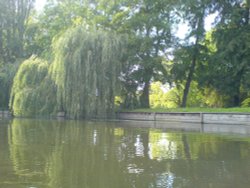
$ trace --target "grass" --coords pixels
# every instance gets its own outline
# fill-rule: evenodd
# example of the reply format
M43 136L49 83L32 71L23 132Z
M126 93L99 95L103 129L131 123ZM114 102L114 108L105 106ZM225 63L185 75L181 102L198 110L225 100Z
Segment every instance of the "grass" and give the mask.
M144 109L140 109L130 110L130 112L191 112L201 112L218 113L250 113L250 107L248 108L242 108L238 107L236 108L156 108Z

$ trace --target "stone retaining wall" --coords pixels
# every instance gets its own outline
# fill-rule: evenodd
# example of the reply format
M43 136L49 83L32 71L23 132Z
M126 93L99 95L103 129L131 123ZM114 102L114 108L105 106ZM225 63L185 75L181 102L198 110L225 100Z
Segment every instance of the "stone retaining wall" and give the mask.
M154 121L176 121L181 122L202 123L207 123L211 124L215 123L220 124L246 124L250 125L250 114L248 113L161 113L141 112L120 112L118 113L117 114L117 119L126 120L133 120Z
M9 111L5 110L0 110L0 118L7 118L11 116L11 113Z
M156 116L155 120L158 121L176 121L189 122L193 122L198 123L202 121L201 119L202 117L200 113L155 113L155 118Z
M206 123L211 123L209 124L215 123L232 124L249 124L250 126L250 114L238 113L240 114L234 113L207 113L203 114L203 122Z

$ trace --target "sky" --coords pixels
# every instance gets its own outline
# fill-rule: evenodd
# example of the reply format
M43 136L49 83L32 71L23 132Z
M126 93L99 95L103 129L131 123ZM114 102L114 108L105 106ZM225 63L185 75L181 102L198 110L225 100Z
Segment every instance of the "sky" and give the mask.
M46 2L46 0L36 0L35 5L36 10L41 11L43 8Z
M184 39L187 33L189 28L188 29L188 24L182 23L184 24L180 24L178 27L177 32L176 30L176 34L180 39ZM212 14L206 17L205 20L205 29L206 31L210 31L213 27L213 23L217 15L217 13L213 14Z

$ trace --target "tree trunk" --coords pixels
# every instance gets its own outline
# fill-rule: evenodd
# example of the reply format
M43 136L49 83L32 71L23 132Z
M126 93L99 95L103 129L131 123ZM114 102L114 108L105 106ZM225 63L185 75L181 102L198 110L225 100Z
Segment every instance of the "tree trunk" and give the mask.
M148 108L150 107L149 102L149 91L150 85L149 81L146 81L143 89L143 92L140 98L141 106L141 108Z
M235 107L239 107L241 103L241 94L240 87L241 89L242 76L244 73L245 67L242 67L242 68L237 74L235 78L235 92L233 96L233 106Z
M2 27L0 27L0 55L2 59L4 53L3 52L3 36Z
M187 100L189 91L191 84L195 68L196 64L197 56L197 54L194 54L192 62L188 76L185 86L183 95L181 107L186 107Z
M239 95L235 95L233 98L233 101L234 105L232 106L236 107L239 107L240 105L240 96Z
M186 107L187 100L189 91L193 77L193 76L195 69L198 55L199 51L198 46L201 35L200 30L203 29L204 16L205 12L203 11L202 17L198 18L197 22L196 35L196 39L195 41L193 54L192 61L189 71L187 79L184 90L183 95L181 107Z
M245 21L245 25L248 25L249 24L250 14L250 1L249 0L245 2L248 4L246 4L246 8Z

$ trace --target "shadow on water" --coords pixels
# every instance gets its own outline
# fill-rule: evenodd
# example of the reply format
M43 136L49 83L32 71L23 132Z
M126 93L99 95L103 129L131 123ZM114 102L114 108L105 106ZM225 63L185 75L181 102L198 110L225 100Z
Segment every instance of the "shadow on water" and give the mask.
M0 122L0 134L1 138L0 147L0 187L9 188L115 188L135 188L172 187L211 187L215 188L232 187L247 187L250 183L250 146L249 127L241 129L237 128L220 128L210 125L171 123L164 124L160 123L127 121L117 122L60 121L54 120L39 120L15 119L9 122ZM210 134L219 130L224 134L234 132L234 136ZM210 132L204 134L200 132Z

